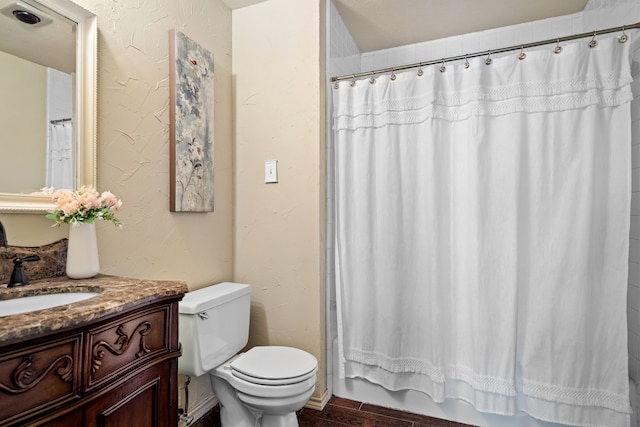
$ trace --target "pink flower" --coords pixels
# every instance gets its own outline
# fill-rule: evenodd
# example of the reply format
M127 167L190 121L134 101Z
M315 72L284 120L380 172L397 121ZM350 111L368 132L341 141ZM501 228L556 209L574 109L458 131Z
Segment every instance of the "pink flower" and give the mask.
M75 191L64 189L57 190L52 195L52 199L55 205L55 209L48 214L47 218L52 219L56 221L55 226L59 226L63 223L69 223L84 222L93 223L95 219L100 219L113 222L116 226L121 227L123 223L116 217L114 212L119 211L122 206L122 201L118 199L111 192L106 191L101 194L92 187L82 186L79 190Z
M117 199L115 195L108 191L104 191L100 196L103 201L107 207L112 208L117 211L119 211L122 205L122 201L118 199Z
M90 189L83 186L77 193L77 198L83 208L88 210L93 209L99 208L101 206L101 202L99 199L99 193L94 189Z

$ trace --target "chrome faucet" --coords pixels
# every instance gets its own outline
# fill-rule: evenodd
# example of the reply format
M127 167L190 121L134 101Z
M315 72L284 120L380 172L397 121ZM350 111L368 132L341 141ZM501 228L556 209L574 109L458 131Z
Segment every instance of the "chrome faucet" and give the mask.
M7 248L8 247L8 243L5 230L1 222L0 223L0 246L3 247Z

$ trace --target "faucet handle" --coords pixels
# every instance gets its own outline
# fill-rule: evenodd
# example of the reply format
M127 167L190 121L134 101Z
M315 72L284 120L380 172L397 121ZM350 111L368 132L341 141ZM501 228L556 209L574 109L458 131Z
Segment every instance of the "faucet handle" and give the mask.
M26 262L38 261L40 260L40 256L36 254L21 258L17 258L13 260L14 265L19 263Z
M13 287L17 286L26 285L29 283L27 279L26 274L24 270L23 262L39 261L40 257L36 254L22 258L17 258L13 260L14 268L12 272L8 287Z
M0 246L5 247L5 248L8 247L8 243L5 230L3 224L2 226L2 222L0 222Z

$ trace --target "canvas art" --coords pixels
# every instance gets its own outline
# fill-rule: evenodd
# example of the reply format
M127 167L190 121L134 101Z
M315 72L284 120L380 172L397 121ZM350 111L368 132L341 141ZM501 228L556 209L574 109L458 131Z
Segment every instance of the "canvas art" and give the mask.
M179 31L170 30L170 94L171 172L170 211L175 212L210 212L214 210L214 63L213 54Z

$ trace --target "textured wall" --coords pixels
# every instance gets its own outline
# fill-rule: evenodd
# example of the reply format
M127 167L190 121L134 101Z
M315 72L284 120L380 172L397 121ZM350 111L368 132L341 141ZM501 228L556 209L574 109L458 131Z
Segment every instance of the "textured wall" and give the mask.
M250 344L290 345L309 351L319 359L320 367L314 400L325 391L325 288L324 255L325 205L324 84L324 1L271 0L233 11L233 68L235 93L236 199L235 279L252 285L252 312ZM264 160L278 159L279 183L264 184Z
M98 190L111 190L125 202L120 218L125 222L125 229L117 230L110 224L98 224L98 232L101 272L141 278L168 278L184 280L193 288L232 278L233 214L232 181L233 160L231 120L231 13L221 0L154 0L142 2L132 1L77 0L78 4L98 15L98 118L97 122L98 156ZM177 28L212 52L215 58L215 187L216 209L214 213L169 213L169 93L168 32L170 28ZM1 215L12 244L37 244L54 240L65 235L67 230L50 230L51 222L38 215Z
M221 0L152 0L146 1L74 0L98 16L98 113L97 128L98 150L98 190L111 190L125 202L120 217L125 223L124 229L118 230L110 224L98 223L98 235L101 269L102 273L153 279L180 279L186 281L191 289L218 282L233 279L233 161L231 63L231 12ZM169 213L169 28L180 30L214 54L215 68L214 145L215 213ZM42 215L25 215L3 214L0 218L6 228L10 244L36 245L51 242L67 235L67 228L51 229L51 222ZM208 375L193 380L190 408L206 410L213 403Z
M98 136L98 182L100 187L111 190L126 202L122 217L126 224L124 232L115 230L103 231L100 236L103 272L111 272L134 277L184 279L193 288L232 278L232 226L233 222L231 108L231 14L221 0L196 0L186 1L158 0L143 2L81 0L81 4L99 15ZM214 213L169 213L169 116L168 35L169 28L176 28L213 53L215 62L214 157L216 209Z
M325 391L324 208L324 88L323 83L324 28L321 1L274 0L237 11L236 38L239 69L234 81L237 95L237 149L232 131L231 12L220 0L151 0L144 2L96 0L76 0L81 5L98 15L99 28L98 81L98 189L112 191L125 202L121 216L126 226L120 231L107 224L98 224L101 272L135 277L184 279L192 289L224 280L244 281L253 285L252 344L291 344L309 351L321 360L316 399ZM168 29L177 28L209 50L215 55L215 212L206 214L169 213L169 118ZM0 215L13 244L41 244L65 236L68 231L48 228L52 224L41 215ZM210 397L207 377L200 377L192 383L191 408L198 411ZM276 158L280 160L280 184L263 184L263 161ZM234 252L234 227L239 244ZM234 226L234 202L238 216ZM234 190L234 169L238 186Z

